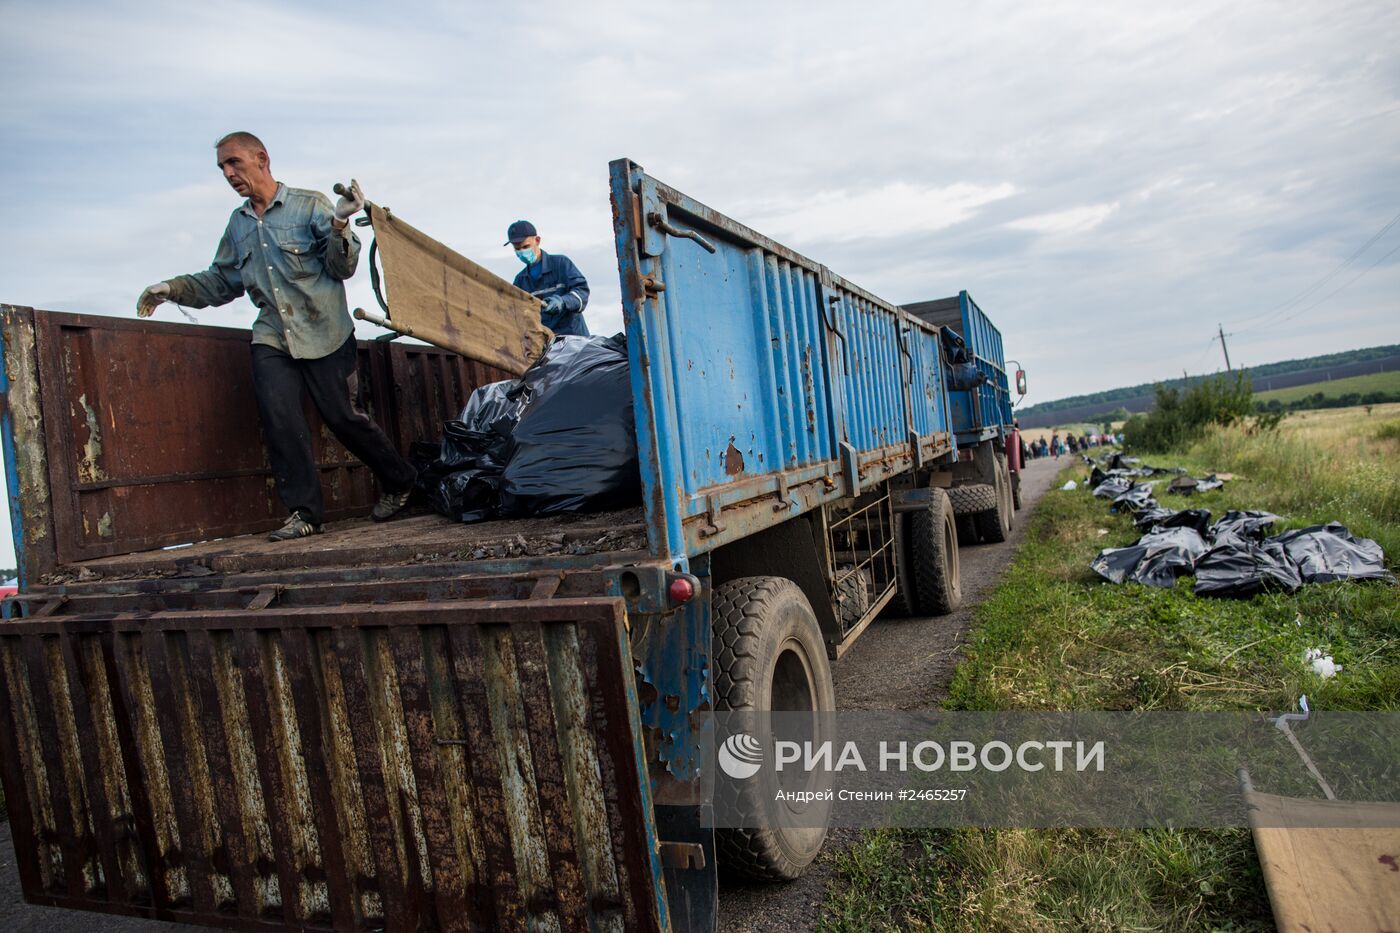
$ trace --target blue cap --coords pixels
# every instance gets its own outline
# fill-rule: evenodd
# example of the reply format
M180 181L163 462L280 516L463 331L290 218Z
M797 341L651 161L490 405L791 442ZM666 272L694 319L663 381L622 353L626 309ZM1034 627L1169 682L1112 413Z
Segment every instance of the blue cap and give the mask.
M531 222L524 220L518 220L509 225L508 231L508 240L504 245L511 245L524 239L538 235L535 227Z

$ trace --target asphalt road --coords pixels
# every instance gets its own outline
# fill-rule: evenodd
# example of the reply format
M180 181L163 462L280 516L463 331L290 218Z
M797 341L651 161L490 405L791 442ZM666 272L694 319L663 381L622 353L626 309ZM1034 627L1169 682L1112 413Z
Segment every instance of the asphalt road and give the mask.
M944 696L970 622L972 609L991 588L1010 561L1024 534L1025 517L1050 485L1060 466L1069 461L1042 460L1030 463L1023 477L1023 507L1010 539L1002 544L967 548L960 550L963 606L956 614L937 618L878 621L833 669L837 706L842 709L921 709L936 706ZM721 931L791 931L814 927L832 870L824 857L800 880L784 885L721 887ZM35 931L39 933L92 933L99 930L120 933L174 933L200 930L191 926L28 905L22 901L8 822L0 822L0 931ZM860 837L857 830L840 830L827 839L826 854L852 844Z

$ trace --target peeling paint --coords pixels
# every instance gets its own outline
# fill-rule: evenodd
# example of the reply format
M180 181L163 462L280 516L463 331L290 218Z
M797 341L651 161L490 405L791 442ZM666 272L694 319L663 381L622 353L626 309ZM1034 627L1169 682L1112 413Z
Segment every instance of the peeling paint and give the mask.
M87 394L82 394L78 400L78 405L82 408L88 433L88 437L82 448L82 456L77 465L79 481L84 483L99 482L106 478L98 462L103 450L99 421L96 412L87 399Z
M107 511L99 521L97 528L99 537L110 538L114 537L113 517L110 511Z
M745 467L743 455L733 442L735 438L731 437L724 454L724 468L727 475L736 476L742 473Z

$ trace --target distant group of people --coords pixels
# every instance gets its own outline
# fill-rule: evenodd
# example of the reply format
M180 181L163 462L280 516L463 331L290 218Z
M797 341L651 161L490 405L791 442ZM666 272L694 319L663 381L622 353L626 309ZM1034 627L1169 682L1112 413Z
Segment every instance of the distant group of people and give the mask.
M389 519L406 509L418 472L360 406L357 396L357 353L344 282L355 273L361 243L349 223L366 205L358 183L353 180L335 205L321 192L288 187L273 176L266 146L250 132L226 134L216 145L217 167L243 202L233 211L209 269L170 278L146 288L138 298L137 315L148 318L166 300L197 309L225 304L246 293L260 311L252 326L252 380L277 492L290 513L284 525L268 536L276 542L321 533L324 514L320 477L302 404L303 390L309 395L332 433L374 473L383 494L370 513L376 522ZM590 335L582 316L590 295L586 279L566 256L544 252L536 227L521 219L508 227L507 242L523 266L513 283L539 300L542 323L556 334Z
M1076 454L1095 447L1122 443L1122 433L1082 433L1078 435L1068 432L1062 437L1058 431L1053 431L1049 439L1043 436L1036 440L1023 445L1025 459L1038 459L1052 456L1057 458L1065 454Z

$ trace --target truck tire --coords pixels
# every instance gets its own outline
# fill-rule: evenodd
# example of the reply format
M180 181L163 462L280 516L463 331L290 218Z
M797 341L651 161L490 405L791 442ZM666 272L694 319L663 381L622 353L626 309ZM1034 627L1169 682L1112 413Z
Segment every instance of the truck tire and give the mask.
M1021 494L1021 474L1018 472L1011 475L1014 508L1018 511L1021 510L1023 506Z
M994 510L997 504L997 490L992 484L967 484L953 487L947 490L955 515L971 515Z
M1005 455L996 452L995 482L996 502L992 510L978 513L975 517L978 532L984 541L992 543L1004 542L1009 537L1013 524L1014 509L1010 477Z
M843 636L857 624L869 608L869 580L865 571L846 566L837 569L837 575L846 577L835 589L835 600L839 625Z
M882 612L882 616L892 618L908 618L914 615L912 596L912 575L910 571L910 553L908 545L909 535L908 531L909 517L907 513L896 513L894 547L896 562L895 570L896 584L895 592Z
M960 571L956 520L950 500L942 489L934 488L929 507L909 513L909 542L911 555L910 572L912 579L912 608L917 615L932 616L945 615L957 609L961 602Z
M794 582L781 577L755 576L735 579L716 586L712 598L713 681L716 711L835 710L834 691L822 633L807 598ZM747 815L750 825L776 828L717 829L715 835L719 867L725 875L768 881L796 879L816 857L826 836L825 815L805 812L803 827L787 825L782 809L791 805L774 800L778 777L771 769L743 781L719 781L716 801ZM824 807L829 814L830 802L817 801L807 807ZM809 825L820 815L821 828Z

